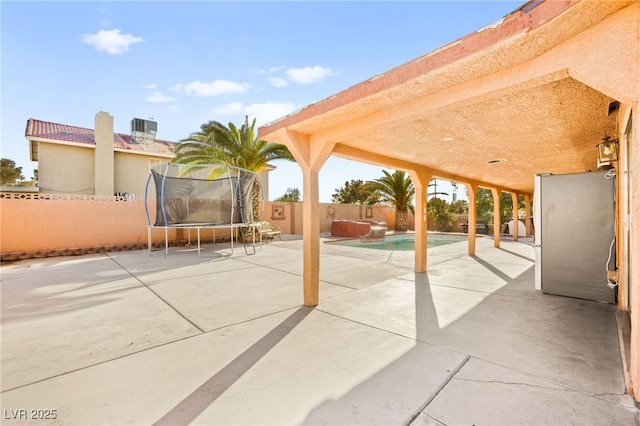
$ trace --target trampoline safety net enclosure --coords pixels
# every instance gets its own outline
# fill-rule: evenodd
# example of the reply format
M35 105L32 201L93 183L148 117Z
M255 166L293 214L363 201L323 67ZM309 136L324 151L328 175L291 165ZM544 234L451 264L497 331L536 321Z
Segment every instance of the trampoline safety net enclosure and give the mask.
M151 167L145 190L145 204L149 228L235 228L247 226L255 226L261 218L254 217L252 206L252 194L255 186L260 193L259 200L263 197L257 174L248 170L222 164L194 165L166 163ZM154 219L149 210L150 198L155 197L156 210ZM155 186L155 193L151 186Z

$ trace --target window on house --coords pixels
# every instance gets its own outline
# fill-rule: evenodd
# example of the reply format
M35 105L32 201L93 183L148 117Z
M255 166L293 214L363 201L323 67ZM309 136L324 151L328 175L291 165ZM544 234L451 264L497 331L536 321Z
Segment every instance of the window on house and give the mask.
M149 160L149 170L150 170L155 166L162 164L162 160L161 159L151 158Z

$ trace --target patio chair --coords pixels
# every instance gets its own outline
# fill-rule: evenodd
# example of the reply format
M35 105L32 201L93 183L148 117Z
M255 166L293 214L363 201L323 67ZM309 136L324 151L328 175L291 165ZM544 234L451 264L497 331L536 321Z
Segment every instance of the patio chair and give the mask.
M281 242L281 231L279 227L272 227L269 222L263 221L261 224L260 229L261 239L268 241L272 241L276 236Z
M477 221L476 224L476 234L488 234L489 232L489 227L487 221ZM462 232L464 233L468 233L468 229L469 225L468 223L464 223L459 226L462 228Z

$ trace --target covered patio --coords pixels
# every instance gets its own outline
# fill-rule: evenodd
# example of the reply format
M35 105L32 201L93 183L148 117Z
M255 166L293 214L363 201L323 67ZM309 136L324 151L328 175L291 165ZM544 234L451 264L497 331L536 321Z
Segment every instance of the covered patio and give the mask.
M491 189L498 218L500 192L510 193L515 204L523 196L530 217L535 175L579 173L598 169L596 144L606 135L619 140L619 158L616 164L616 221L617 305L630 320L631 330L627 391L637 396L640 385L640 263L631 260L640 250L640 178L639 134L631 124L639 122L638 107L640 92L639 2L631 0L607 1L582 0L565 2L531 1L493 24L260 128L260 138L289 146L302 170L304 203L303 223L304 247L303 271L304 305L315 306L320 303L320 254L318 230L318 174L330 155L408 171L416 190L416 234L414 272L427 272L426 193L430 179L436 177L464 184L469 195L469 223L475 223L475 194L479 187ZM477 255L475 228L470 226L467 255ZM493 247L501 248L500 227L494 227ZM531 224L527 222L527 235L531 234ZM515 226L514 239L520 238Z
M237 253L225 260L203 259L193 249L173 248L167 258L150 257L146 250L27 260L2 266L2 424L139 425L278 425L311 424L343 425L564 424L640 424L639 414L625 388L616 329L616 309L613 305L546 295L533 290L533 249L528 242L502 241L499 249L488 236L478 238L475 256L469 256L464 241L430 249L429 273L413 272L413 252L363 249L321 243L320 306L313 308L300 305L303 241L285 235L284 241L265 245L255 257Z

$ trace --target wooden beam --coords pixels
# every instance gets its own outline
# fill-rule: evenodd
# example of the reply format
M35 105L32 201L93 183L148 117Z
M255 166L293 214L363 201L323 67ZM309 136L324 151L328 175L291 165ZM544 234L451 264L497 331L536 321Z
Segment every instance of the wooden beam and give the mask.
M478 186L471 184L465 184L467 189L468 197L468 243L468 256L475 256L476 250L476 231L477 213L476 202Z
M432 177L430 170L425 168L419 168L409 171L410 176L415 189L416 206L415 207L415 257L414 268L415 272L425 272L427 268L427 193L428 185Z
M319 182L319 171L331 154L335 144L282 128L277 131L280 139L287 146L302 169L303 179L303 300L305 306L316 306L319 302L320 239Z
M518 194L514 192L511 192L512 202L513 230L512 229L513 235L513 241L517 241L519 236L518 227L519 229L518 207Z
M319 302L319 272L320 266L319 227L319 187L318 172L309 168L303 168L303 300L305 306L316 306Z
M380 166L393 168L410 172L413 170L424 169L429 170L433 178L438 178L464 184L471 184L478 187L489 188L494 187L495 185L485 181L470 179L463 176L446 172L438 169L430 168L419 164L356 148L340 144L336 144L333 149L332 154L338 157ZM517 191L512 188L504 188L508 191Z
M496 188L490 188L492 193L494 204L494 213L493 211L494 219L494 247L499 248L500 246L501 223L500 222L500 199L501 191Z

